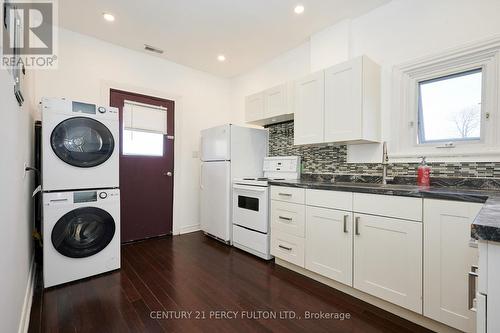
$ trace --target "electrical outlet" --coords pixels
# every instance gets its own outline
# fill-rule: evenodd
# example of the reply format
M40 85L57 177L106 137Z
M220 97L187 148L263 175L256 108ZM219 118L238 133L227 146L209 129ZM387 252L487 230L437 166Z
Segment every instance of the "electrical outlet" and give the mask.
M27 172L28 163L26 162L24 162L23 167L23 179L26 178L27 173L28 171Z

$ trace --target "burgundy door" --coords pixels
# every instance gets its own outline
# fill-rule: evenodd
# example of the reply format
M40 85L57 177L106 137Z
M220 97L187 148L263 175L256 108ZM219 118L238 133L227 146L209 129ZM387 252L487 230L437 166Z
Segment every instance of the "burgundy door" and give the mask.
M120 177L121 203L121 241L125 242L170 234L172 233L173 180L174 164L174 101L111 89L110 94L110 105L119 108L120 122ZM123 128L123 112L125 101L139 105L166 108L167 116L167 135L163 135L141 132L131 132ZM142 139L140 147L145 147L146 153L124 154L124 134L128 136L132 134ZM158 154L154 155L147 151L149 146L156 146ZM151 145L146 144L151 140L151 135L155 142Z

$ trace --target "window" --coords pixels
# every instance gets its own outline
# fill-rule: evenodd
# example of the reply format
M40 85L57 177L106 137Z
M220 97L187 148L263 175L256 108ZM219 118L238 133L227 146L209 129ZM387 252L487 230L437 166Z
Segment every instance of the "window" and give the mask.
M163 148L164 138L163 134L159 133L154 133L144 132L136 130L132 130L124 129L123 134L123 154L126 155L159 156L163 156Z
M420 144L441 142L480 141L481 137L481 113L482 91L482 69L477 69L418 82L419 95L418 102L418 143Z
M167 110L166 108L129 101L125 101L123 112L123 123L124 127L123 134L123 155L163 156L164 150L164 137L167 133Z
M500 37L493 37L413 60L393 67L392 84L392 102L390 106L390 118L391 130L388 135L390 154L394 160L405 162L418 161L418 156L426 156L437 162L456 161L500 161L500 68L498 60L500 56Z

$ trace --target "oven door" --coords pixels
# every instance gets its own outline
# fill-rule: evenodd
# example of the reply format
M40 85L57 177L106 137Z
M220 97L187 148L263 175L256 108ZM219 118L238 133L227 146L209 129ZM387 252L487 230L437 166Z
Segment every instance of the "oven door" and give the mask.
M233 187L233 224L263 233L268 233L269 229L268 216L268 187L234 184Z

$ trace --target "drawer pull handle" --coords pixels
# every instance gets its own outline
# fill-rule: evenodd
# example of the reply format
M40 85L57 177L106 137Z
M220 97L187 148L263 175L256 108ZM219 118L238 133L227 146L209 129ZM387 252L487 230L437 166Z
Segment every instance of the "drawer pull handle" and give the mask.
M474 307L474 303L476 292L476 279L478 275L477 271L478 267L474 265L472 267L471 265L471 270L468 274L468 306L469 310L473 311L477 311Z
M293 195L289 193L278 193L278 195L283 196L291 197Z
M347 226L347 222L349 215L344 215L343 226L343 231L344 233L348 233Z
M283 245L278 245L279 248L289 251L292 251L292 248L291 247L287 247Z
M287 221L292 221L292 218L289 217L279 216L279 219Z
M359 225L360 217L356 217L355 220L355 235L360 235L359 229Z

